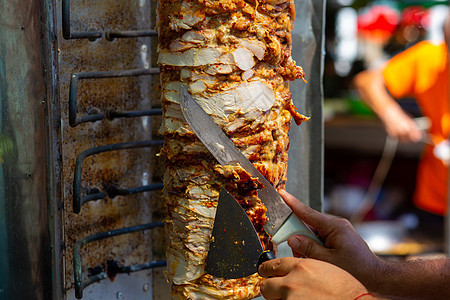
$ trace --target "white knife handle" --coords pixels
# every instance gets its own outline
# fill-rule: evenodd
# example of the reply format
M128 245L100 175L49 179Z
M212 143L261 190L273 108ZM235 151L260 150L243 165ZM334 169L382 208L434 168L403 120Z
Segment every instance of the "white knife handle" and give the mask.
M288 240L290 236L295 235L303 235L308 237L316 241L323 246L323 243L307 225L302 221L293 213L292 213L279 229L272 238L272 242L277 245L283 242Z

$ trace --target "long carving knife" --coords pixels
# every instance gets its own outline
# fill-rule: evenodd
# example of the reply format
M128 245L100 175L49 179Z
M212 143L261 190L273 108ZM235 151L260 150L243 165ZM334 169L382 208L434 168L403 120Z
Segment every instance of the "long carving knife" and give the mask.
M322 244L320 240L306 224L295 216L276 190L271 184L238 149L222 130L191 96L184 87L180 87L180 103L182 112L186 120L194 132L221 165L234 165L238 164L244 168L251 176L257 178L263 184L264 188L258 190L258 195L261 200L267 209L266 215L269 219L264 228L267 233L272 236L272 241L276 244L286 241L291 235L297 234L307 236Z

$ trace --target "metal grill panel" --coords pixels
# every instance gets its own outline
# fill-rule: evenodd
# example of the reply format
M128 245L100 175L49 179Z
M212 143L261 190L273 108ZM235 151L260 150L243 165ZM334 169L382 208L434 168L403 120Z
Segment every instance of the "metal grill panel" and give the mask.
M117 281L123 281L121 275L114 281L108 279L109 262L114 262L114 273L136 273L146 280L152 273L138 272L164 266L162 230L151 230L142 237L141 233L153 228L161 227L162 216L159 195L162 188L161 161L156 157L162 142L156 132L162 112L159 103L159 69L155 67L155 48L157 35L153 21L156 2L148 0L118 0L102 1L60 0L58 20L58 47L60 94L63 177L64 182L72 182L71 186L65 185L63 189L63 201L60 207L63 216L64 236L63 255L65 270L65 296L70 299L95 296L95 300L110 295ZM134 297L142 297L144 293L141 289ZM122 297L122 292L118 291L116 297Z

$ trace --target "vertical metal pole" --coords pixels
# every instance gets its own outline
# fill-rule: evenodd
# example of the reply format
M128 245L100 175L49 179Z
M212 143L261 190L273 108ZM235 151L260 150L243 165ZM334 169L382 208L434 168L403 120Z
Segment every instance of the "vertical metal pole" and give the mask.
M312 118L298 127L293 123L290 132L290 142L288 170L286 189L298 198L315 209L322 210L323 188L323 119L322 114L323 92L322 87L324 40L324 25L325 1L309 0L303 1L295 0L297 14L294 28L292 32L293 42L292 58L305 70L307 83L298 80L289 84L294 104L302 114Z
M0 135L1 168L2 173L0 178L2 187L0 203L4 217L2 230L0 231L2 243L2 261L8 263L0 271L0 299L30 299L43 300L51 299L51 278L52 274L50 254L49 227L46 183L46 149L45 118L44 111L47 99L44 75L45 70L42 58L43 48L41 37L42 31L41 19L43 2L39 0L0 0L0 73L1 90L0 95L1 114ZM6 275L6 286L3 279Z
M55 8L62 4L57 0L40 0L42 20L41 25L41 42L43 49L42 59L46 70L45 75L45 90L47 102L45 107L46 157L46 167L48 215L48 219L51 267L51 285L47 286L49 300L67 299L64 279L63 258L64 241L63 236L63 203L62 190L63 182L62 178L61 135L61 117L59 93L59 85L60 81L59 72L58 49L57 18L58 10Z

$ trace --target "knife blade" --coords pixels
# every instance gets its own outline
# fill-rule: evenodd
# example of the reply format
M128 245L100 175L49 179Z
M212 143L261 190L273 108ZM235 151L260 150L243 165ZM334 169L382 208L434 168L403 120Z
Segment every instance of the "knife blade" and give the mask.
M180 103L182 114L196 135L217 160L222 165L233 165L238 164L244 168L252 177L258 178L264 187L258 191L258 196L261 200L267 209L266 215L269 219L264 228L266 232L272 236L272 240L276 245L287 240L291 235L296 234L305 235L323 244L310 228L302 221L296 217L272 185L239 150L223 131L192 97L183 86L180 89Z
M263 261L269 260L275 258L270 251L264 251L256 230L244 210L232 195L223 187L221 187L212 234L212 239L209 249L205 267L205 272L216 277L222 278L233 279L246 277L257 272L259 264Z

